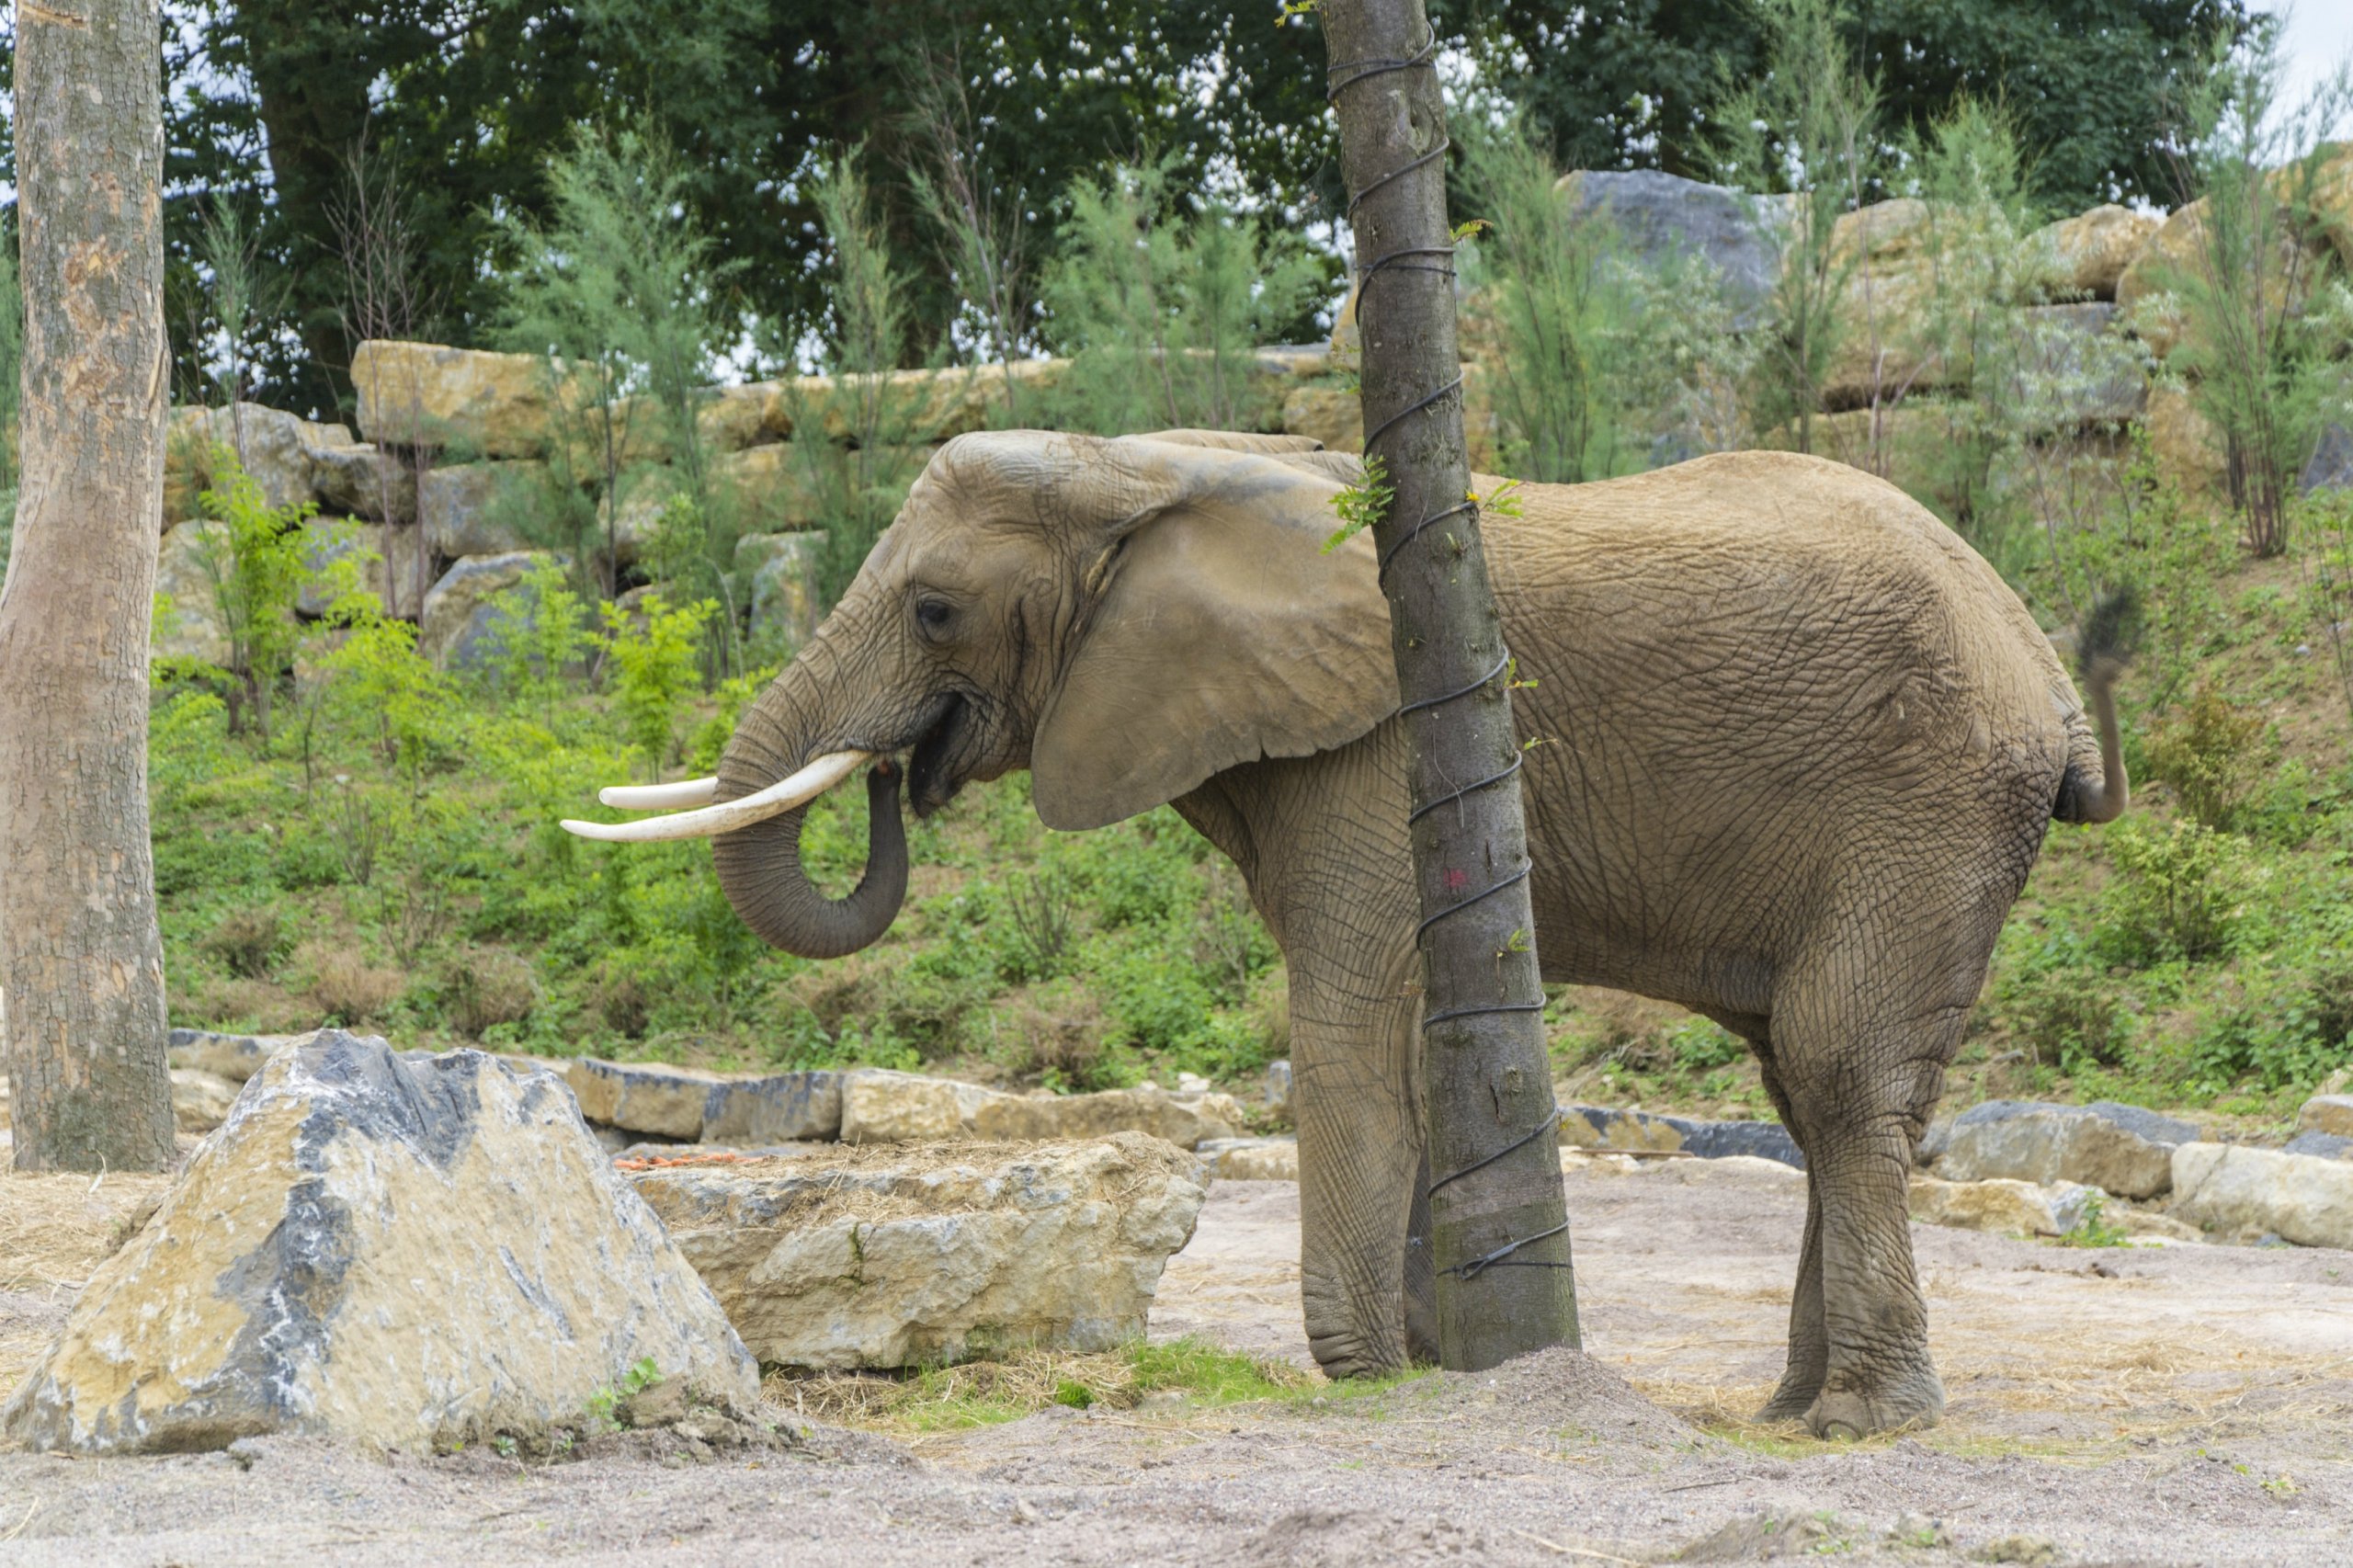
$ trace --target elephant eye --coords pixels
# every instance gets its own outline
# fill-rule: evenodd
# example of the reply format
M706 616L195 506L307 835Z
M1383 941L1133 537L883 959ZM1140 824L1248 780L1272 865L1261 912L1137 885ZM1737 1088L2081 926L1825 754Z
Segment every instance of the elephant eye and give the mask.
M952 616L952 606L944 599L927 597L919 600L916 607L916 615L920 624L927 631L937 631L945 626Z

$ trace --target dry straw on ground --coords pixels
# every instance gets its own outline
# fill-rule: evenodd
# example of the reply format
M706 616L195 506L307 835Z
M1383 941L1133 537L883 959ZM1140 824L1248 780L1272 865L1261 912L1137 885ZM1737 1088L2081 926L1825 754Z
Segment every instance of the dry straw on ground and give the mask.
M21 1174L0 1171L0 1398L5 1398L54 1336L59 1318L101 1261L117 1250L133 1224L167 1188L173 1177L164 1175Z

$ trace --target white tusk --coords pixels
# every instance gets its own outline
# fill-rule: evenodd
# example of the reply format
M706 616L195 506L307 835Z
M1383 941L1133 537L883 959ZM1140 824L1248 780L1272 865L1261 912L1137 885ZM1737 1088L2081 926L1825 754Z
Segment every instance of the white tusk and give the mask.
M609 824L574 820L562 821L562 827L578 836L610 842L648 842L709 837L745 828L808 802L835 786L858 767L880 755L858 749L825 755L792 775L756 793L727 802L628 824Z
M637 811L669 810L707 805L714 799L718 780L713 777L644 787L609 787L599 790L598 799L603 805L617 809Z

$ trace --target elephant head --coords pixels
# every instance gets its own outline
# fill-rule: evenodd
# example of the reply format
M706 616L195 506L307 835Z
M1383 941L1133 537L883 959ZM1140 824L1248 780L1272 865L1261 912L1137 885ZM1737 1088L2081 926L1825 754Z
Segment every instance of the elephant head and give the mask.
M881 937L904 900L908 861L898 801L903 774L919 815L940 809L964 784L1029 767L1040 819L1062 831L1104 825L1177 797L1226 767L1336 747L1360 735L1396 709L1388 617L1366 535L1326 552L1347 464L1301 440L1190 432L1103 439L1032 431L963 435L937 453L845 595L798 656L745 713L712 779L603 793L610 806L699 808L619 826L566 823L586 836L622 840L712 835L718 872L734 910L767 942L802 957L840 957ZM872 824L867 872L848 897L830 901L811 884L800 861L804 807L869 759Z

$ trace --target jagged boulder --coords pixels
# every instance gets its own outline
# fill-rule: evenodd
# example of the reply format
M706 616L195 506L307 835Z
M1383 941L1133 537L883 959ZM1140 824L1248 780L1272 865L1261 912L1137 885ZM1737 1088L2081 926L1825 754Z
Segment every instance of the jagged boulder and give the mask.
M305 525L305 560L309 574L298 590L297 609L305 616L323 617L333 605L334 565L347 560L353 563L357 585L377 606L402 619L416 619L421 613L423 593L430 579L420 580L429 563L420 558L424 544L421 528L358 522L347 517L316 518Z
M568 1063L564 1075L587 1119L626 1131L685 1142L757 1145L836 1137L840 1128L842 1073L805 1072L759 1076L724 1074L661 1063L622 1063L584 1057Z
M746 1345L761 1361L816 1369L894 1368L960 1359L981 1351L1029 1345L1093 1352L1141 1338L1165 1261L1188 1242L1203 1196L1195 1158L1161 1141L1124 1131L1101 1140L1010 1147L983 1144L836 1151L835 1154L649 1170L634 1180L678 1248L708 1281Z
M974 1137L975 1118L984 1106L1017 1097L983 1086L880 1069L849 1072L842 1081L841 1141L851 1143L882 1143Z
M2353 1095L2324 1094L2309 1097L2299 1109L2298 1131L2353 1137Z
M245 474L258 484L267 505L277 509L316 500L313 471L333 453L354 449L349 428L338 424L316 424L254 403L240 403L233 408L186 407L173 411L165 443L165 524L200 515L198 494L217 483L217 452L223 448L241 453Z
M501 554L456 560L426 594L423 601L418 652L444 668L470 667L489 658L503 642L506 622L517 601L501 602L501 596L518 586L537 565L556 559L545 551L514 551Z
M1559 1142L1565 1148L1656 1153L1682 1153L1699 1158L1755 1157L1768 1159L1802 1171L1805 1158L1785 1128L1777 1122L1750 1120L1709 1121L1629 1109L1617 1109L1570 1103L1555 1089L1563 1108Z
M2096 301L2114 301L2120 280L2126 268L2163 224L2162 217L2135 211L2117 204L2105 204L2080 215L2054 222L2036 233L2029 242L2044 247L2053 263L2052 287Z
M312 490L326 510L395 525L413 525L418 521L417 472L410 462L370 443L357 443L313 447L308 453Z
M497 353L395 340L368 340L358 347L351 366L360 432L369 441L382 445L464 449L469 454L491 457L535 457L547 448L564 390L562 367L537 356Z
M2228 472L2226 441L2220 427L2197 408L2189 392L2178 386L2161 382L2150 388L2143 415L2153 457L2160 472L2193 499L2221 495L2225 488Z
M167 1062L171 1069L202 1072L242 1085L277 1054L315 1041L319 1030L291 1035L246 1035L182 1028L171 1030L167 1043Z
M2178 1217L2223 1233L2273 1234L2298 1244L2353 1249L2353 1162L2212 1142L2185 1142L2172 1153L2173 1211Z
M1297 1141L1293 1137L1211 1139L1200 1143L1195 1150L1211 1176L1217 1179L1298 1181L1300 1176Z
M1654 274L1685 258L1704 262L1716 276L1739 318L1753 314L1774 289L1779 267L1779 246L1769 227L1772 213L1744 193L1654 170L1575 172L1562 176L1555 188L1564 196L1574 217L1600 211L1613 222L1639 264Z
M1233 1096L1220 1093L1172 1095L1154 1085L1131 1088L1067 1096L1003 1096L979 1105L972 1117L973 1134L983 1139L1012 1142L1102 1136L1119 1131L1136 1131L1191 1150L1206 1140L1230 1140L1237 1136L1247 1118Z
M1966 1183L2001 1177L2045 1185L2078 1182L2131 1199L2156 1197L2171 1188L2173 1150L2199 1137L2195 1125L2139 1108L2101 1101L2086 1106L1990 1100L1955 1117L1934 1167L1941 1178Z
M714 1301L633 1189L608 1165L559 1078L471 1051L402 1057L380 1040L324 1030L310 1043L271 1057L143 1228L92 1275L54 1345L0 1413L0 1430L39 1449L183 1452L269 1432L324 1435L378 1449L412 1449L537 1432L576 1421L643 1360L724 1404L749 1411L757 1396L756 1369Z
M509 460L461 464L427 470L417 481L417 506L426 542L435 555L444 558L493 555L526 550L530 544L519 530L516 518L533 494L547 484L548 466L536 461Z
M750 596L749 632L755 643L796 649L813 633L821 613L818 574L826 538L822 532L802 531L776 534L748 535L739 540L734 560L739 575L748 580Z
M189 659L213 665L226 665L232 654L228 626L219 608L219 585L230 563L229 530L225 523L193 519L177 525L165 534L159 550L155 594L167 602L157 608L151 644L151 657Z
M2082 1221L2097 1194L2095 1188L2072 1183L2045 1185L2006 1178L1958 1182L1915 1175L1910 1180L1909 1198L1910 1216L1918 1222L2030 1237L2063 1235Z

